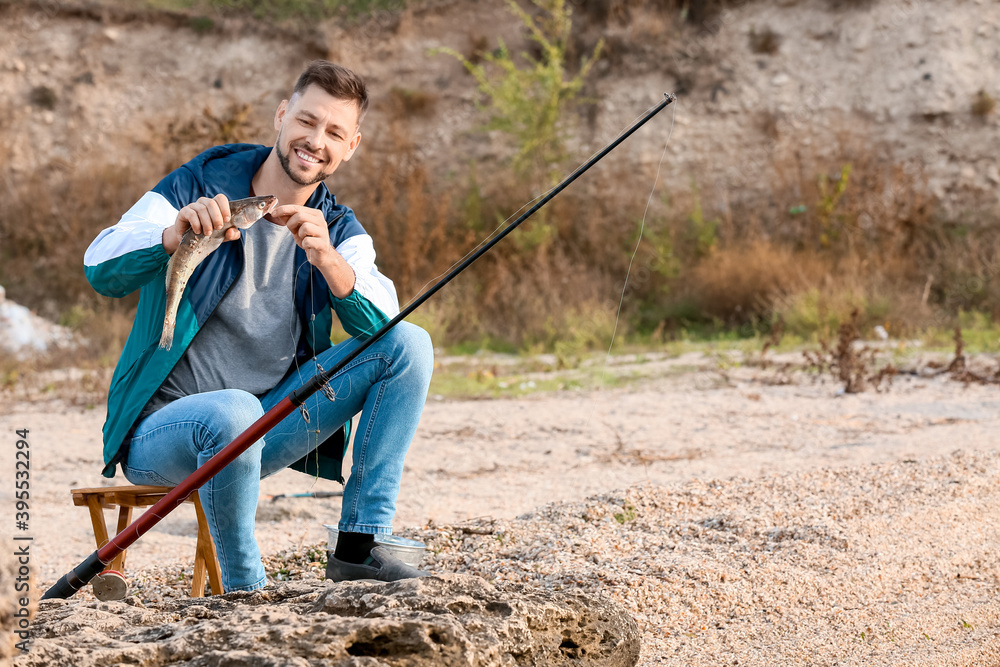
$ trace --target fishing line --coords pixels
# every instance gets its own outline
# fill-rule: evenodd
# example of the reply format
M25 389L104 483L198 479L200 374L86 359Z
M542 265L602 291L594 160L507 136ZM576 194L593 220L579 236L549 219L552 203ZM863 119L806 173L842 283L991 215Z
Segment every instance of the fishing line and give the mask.
M651 192L648 197L640 225L637 241L629 262L617 312L615 323L602 374L601 388L603 386L606 372L621 315L630 276L631 269L643 237L644 227L649 207L657 186L661 167L667 150L674 126L677 105L672 110L671 124L660 159L658 163Z
M321 428L319 420L320 398L316 394L315 403L316 427L312 428L312 418L305 402L300 406L299 413L305 424L306 438L304 456L311 454L320 444L320 438ZM315 281L312 266L309 271L310 297L313 315L307 323L312 340L316 342L315 319ZM289 323L289 335L292 342L292 356L295 373L298 379L302 381L301 367L298 360L298 341L294 335L294 319ZM297 289L298 275L301 268L309 263L307 259L296 266L293 276L292 296L293 302ZM313 477L312 482L308 488L312 488L320 479L317 465L317 472ZM316 352L313 348L313 361L318 370L320 368ZM310 446L310 435L315 433L315 445ZM293 312L293 318L298 317L298 313Z
M676 105L672 111L671 123L656 171L653 184L641 219L637 241L629 262L624 283L621 294L612 335L602 368L601 379L598 387L598 391L602 390L605 386L607 371L627 291L631 270L643 237L645 223L649 207L659 181L659 175L673 131L676 117ZM584 424L584 428L588 427L595 411L590 411ZM617 430L606 422L604 423L618 436Z

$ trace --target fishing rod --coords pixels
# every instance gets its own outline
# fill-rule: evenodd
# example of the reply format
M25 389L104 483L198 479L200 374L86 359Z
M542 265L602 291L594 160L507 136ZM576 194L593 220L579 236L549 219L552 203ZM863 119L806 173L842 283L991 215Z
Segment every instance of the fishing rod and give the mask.
M216 474L266 434L283 419L300 406L313 394L323 388L331 378L464 270L489 250L657 114L677 98L672 94L664 94L664 98L624 131L619 136L568 176L527 211L506 227L496 236L456 266L443 278L415 299L398 314L328 370L320 371L305 384L293 391L219 452L171 490L140 517L107 543L95 551L79 565L63 576L43 595L42 599L67 598L85 586L122 552Z

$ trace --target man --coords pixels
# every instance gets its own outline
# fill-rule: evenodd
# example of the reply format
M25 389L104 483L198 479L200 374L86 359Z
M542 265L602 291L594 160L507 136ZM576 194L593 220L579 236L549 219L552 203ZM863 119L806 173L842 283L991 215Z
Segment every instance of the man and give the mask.
M349 208L338 204L323 182L357 150L368 97L364 82L350 70L325 61L315 61L299 76L290 99L281 101L273 120L277 136L273 148L247 144L217 145L170 174L135 204L116 225L101 232L85 253L85 273L97 292L118 298L140 288L139 310L111 382L104 436L105 477L113 477L117 463L130 483L176 485L235 438L274 405L316 373L316 362L326 369L400 310L393 284L377 271L372 241ZM221 566L225 591L254 590L267 584L253 529L260 479L288 467L342 482L341 469L351 417L361 411L349 480L346 484L336 550L328 555L327 577L337 580L369 578L387 581L425 575L375 545L374 534L390 532L405 456L423 408L433 364L431 341L423 329L401 322L329 382L333 400L318 392L306 403L306 412L293 412L199 490ZM278 203L269 216L246 230L228 229L225 243L201 263L193 273L178 310L172 348L157 346L164 317L166 265L188 228L200 235L220 228L230 215L228 201L255 195L277 195ZM329 342L333 311L352 339L335 346Z

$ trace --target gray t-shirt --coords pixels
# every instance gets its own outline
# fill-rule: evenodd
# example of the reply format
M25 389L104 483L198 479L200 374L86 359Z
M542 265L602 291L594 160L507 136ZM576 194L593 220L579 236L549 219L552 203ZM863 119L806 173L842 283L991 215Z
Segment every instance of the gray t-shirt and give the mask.
M296 244L286 227L262 219L245 232L245 260L244 269L195 337L172 371L139 416L143 418L179 398L193 394L222 389L242 389L259 396L273 388L285 375L293 361L301 331L301 325L294 306L293 280Z

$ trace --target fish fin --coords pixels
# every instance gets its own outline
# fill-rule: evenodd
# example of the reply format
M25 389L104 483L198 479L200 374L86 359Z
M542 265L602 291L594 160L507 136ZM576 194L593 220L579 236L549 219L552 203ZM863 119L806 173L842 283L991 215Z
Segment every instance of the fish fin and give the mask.
M170 329L165 328L162 333L159 345L160 348L166 350L170 350L172 346L173 332L173 327L168 328Z

